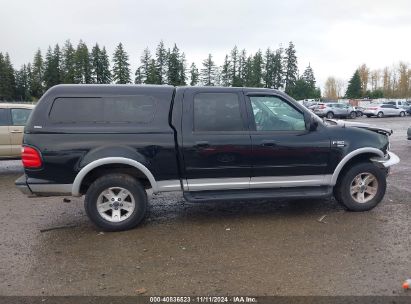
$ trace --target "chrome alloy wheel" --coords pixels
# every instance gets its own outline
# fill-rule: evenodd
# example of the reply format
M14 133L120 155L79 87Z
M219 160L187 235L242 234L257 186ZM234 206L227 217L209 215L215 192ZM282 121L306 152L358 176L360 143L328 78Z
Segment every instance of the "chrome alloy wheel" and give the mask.
M373 174L369 173L360 173L355 177L351 183L350 190L350 194L354 201L361 204L366 203L372 200L376 196L378 189L378 183L377 179Z
M97 202L97 210L101 217L110 222L120 222L125 220L130 217L133 212L135 208L135 200L131 192L126 189L119 187L112 187L104 190L99 196Z

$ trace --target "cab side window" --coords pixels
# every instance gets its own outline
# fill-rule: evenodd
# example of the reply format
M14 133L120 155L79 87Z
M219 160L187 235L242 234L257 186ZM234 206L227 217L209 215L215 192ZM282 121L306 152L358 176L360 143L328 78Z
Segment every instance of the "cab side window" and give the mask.
M240 131L244 130L243 120L242 119L238 95L233 93L200 93L195 95L194 100L194 131Z
M250 98L256 129L256 131L302 131L306 129L304 116L302 112L292 106L284 100L275 96L251 96Z

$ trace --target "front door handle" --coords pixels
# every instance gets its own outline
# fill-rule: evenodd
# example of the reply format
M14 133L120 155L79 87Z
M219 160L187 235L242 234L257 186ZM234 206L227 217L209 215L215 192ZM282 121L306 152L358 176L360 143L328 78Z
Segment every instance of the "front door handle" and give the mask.
M264 142L263 140L261 145L265 147L275 147L276 145L275 141L269 140L265 140Z
M12 130L11 133L23 133L23 131L17 130Z
M199 141L195 142L195 147L198 148L208 148L210 146L209 142L205 141Z

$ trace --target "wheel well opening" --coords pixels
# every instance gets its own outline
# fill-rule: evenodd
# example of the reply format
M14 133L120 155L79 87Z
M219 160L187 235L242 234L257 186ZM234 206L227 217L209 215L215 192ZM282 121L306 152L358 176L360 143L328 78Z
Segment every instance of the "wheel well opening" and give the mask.
M364 153L355 156L348 161L343 167L340 172L337 179L336 185L338 185L341 179L347 171L350 168L355 165L359 163L363 163L370 162L370 158L374 157L378 157L379 155L372 153Z
M85 194L92 183L98 178L102 176L107 174L120 173L129 175L135 178L140 181L144 188L147 189L151 188L152 186L149 180L144 173L143 173L138 169L132 166L124 164L105 164L107 165L102 165L88 172L81 182L80 191L81 194Z

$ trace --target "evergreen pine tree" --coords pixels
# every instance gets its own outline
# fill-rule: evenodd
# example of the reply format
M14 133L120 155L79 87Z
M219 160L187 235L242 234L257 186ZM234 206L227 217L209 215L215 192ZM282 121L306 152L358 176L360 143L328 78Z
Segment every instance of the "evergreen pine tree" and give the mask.
M70 41L71 40L67 40L63 48L62 53L62 82L65 83L71 84L77 82L75 81L76 71L76 65L75 50L73 46Z
M244 70L243 74L244 76L243 80L244 86L248 87L252 87L253 85L253 58L250 56L249 55L245 63Z
M194 62L191 64L190 71L190 85L192 86L196 86L198 84L199 80L199 72L197 67L196 66Z
M44 92L43 75L44 77L44 64L42 55L40 49L38 49L38 50L35 54L32 66L32 70L30 82L30 86L31 96L32 96L37 99L41 97Z
M138 72L140 75L141 83L146 83L149 74L151 59L151 54L149 49L147 47L143 52L143 54L140 61L141 62L141 66L138 68L139 72ZM136 77L137 75L137 70L136 72Z
M187 78L186 71L187 69L186 64L185 53L183 52L180 57L179 63L180 63L179 73L180 75L180 80L179 85L186 85L187 83Z
M45 88L47 89L51 87L54 79L53 78L53 55L52 51L51 46L49 46L47 51L46 54L44 66L44 78Z
M274 72L273 74L274 68L273 70L274 64L274 56L269 47L266 51L264 60L265 64L264 73L263 75L264 79L264 86L267 88L272 88L274 84Z
M106 48L103 46L102 50L100 52L100 82L97 82L103 84L107 84L111 83L112 75L111 76L110 66L110 62L109 57L107 53Z
M272 65L273 72L272 70L273 76L273 88L278 89L282 88L284 83L283 76L284 75L283 68L283 50L280 46L279 50L278 48L272 58L273 62Z
M181 70L180 55L179 50L176 44L175 43L173 49L170 53L170 49L168 52L168 60L167 58L168 65L167 76L168 80L168 84L172 85L177 86L181 84Z
M156 70L157 75L156 76L158 83L159 84L165 84L167 75L166 71L167 63L167 50L165 49L163 41L160 41L159 45L157 46L156 53Z
M5 78L5 67L4 56L0 51L0 100L4 100L5 98L6 76Z
M46 55L44 75L44 80L46 89L47 89L53 86L61 83L61 54L60 49L58 44L56 44L56 45L53 51L52 51L51 47L49 47Z
M239 57L239 61L238 80L238 86L244 86L245 81L245 75L247 60L247 56L246 51L244 48L240 53Z
M145 83L148 84L157 84L158 82L157 75L158 77L157 70L158 72L155 59L151 59L149 64L147 73Z
M263 72L262 68L263 64L263 59L261 51L259 50L254 56L252 62L252 71L251 76L252 74L251 86L254 87L262 87Z
M203 67L201 70L201 79L202 83L206 86L214 86L216 81L216 66L213 60L212 61L212 56L210 53L207 58L203 62Z
M314 75L313 69L311 68L310 63L303 73L302 78L302 79L310 85L310 87L314 89L315 87L316 81Z
M361 98L362 96L362 91L360 75L358 70L357 69L351 78L348 84L348 86L345 94L347 98Z
M285 63L285 91L288 93L295 84L298 78L298 70L296 52L293 42L290 42L288 47L285 51L285 59L284 57Z
M230 69L229 71L231 75L230 83L233 87L237 87L241 86L241 79L239 71L239 54L237 46L235 46L232 50L231 52Z
M128 59L129 59L128 55L124 49L122 43L119 43L115 50L113 57L113 70L112 74L113 76L113 80L118 84L124 84L129 83L131 82L130 75L130 71Z
M110 69L109 64L109 59L106 51L104 47L101 50L99 46L96 42L96 44L92 49L91 56L92 68L92 72L93 82L99 84L106 84L110 83L111 77Z
M30 78L31 68L30 64L26 65L24 64L21 68L20 70L16 71L16 99L22 101L29 101L31 100L30 89Z
M75 53L75 83L83 83L88 84L93 82L92 73L92 67L90 57L90 53L89 53L87 45L81 40L80 40Z
M0 52L0 99L7 100L13 100L16 96L16 83L15 72L10 60L9 54L7 52L4 56Z
M233 77L231 73L231 62L229 59L228 55L226 55L224 61L223 65L221 68L221 85L227 87L229 87L231 84L232 79L233 81Z
M134 83L137 84L143 84L143 75L141 71L142 68L141 67L137 68L137 69L135 73L135 78Z

